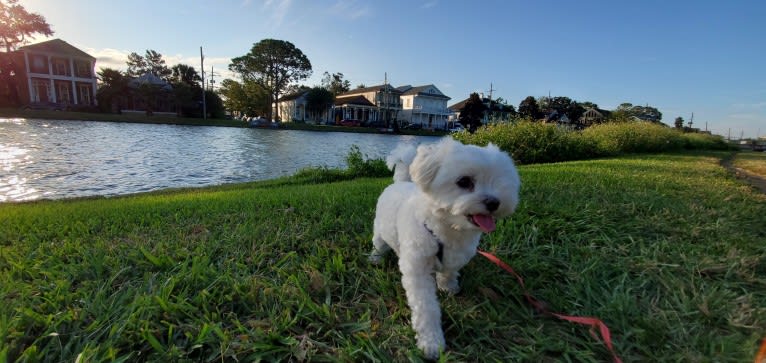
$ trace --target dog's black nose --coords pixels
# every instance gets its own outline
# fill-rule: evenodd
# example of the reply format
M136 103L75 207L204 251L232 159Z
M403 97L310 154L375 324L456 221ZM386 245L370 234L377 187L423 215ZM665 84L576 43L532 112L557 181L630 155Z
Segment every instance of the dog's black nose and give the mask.
M497 198L493 197L487 197L483 202L489 212L493 212L497 210L500 204L500 202Z

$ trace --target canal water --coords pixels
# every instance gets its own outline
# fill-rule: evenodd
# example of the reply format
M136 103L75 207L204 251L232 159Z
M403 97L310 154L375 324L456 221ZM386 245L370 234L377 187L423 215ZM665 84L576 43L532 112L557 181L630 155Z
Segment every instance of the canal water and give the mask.
M354 144L364 153L371 158L382 158L400 142L415 144L434 141L435 137L427 137L327 132L142 124L106 122L0 118L0 202L92 196L109 196L180 187L195 187L270 179L293 174L298 170L309 167L345 167L345 159Z

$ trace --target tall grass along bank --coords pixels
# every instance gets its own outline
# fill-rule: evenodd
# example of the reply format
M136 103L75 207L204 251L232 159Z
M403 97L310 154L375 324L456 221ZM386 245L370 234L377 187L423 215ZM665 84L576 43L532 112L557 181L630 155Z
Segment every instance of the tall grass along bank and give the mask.
M688 149L701 150L726 150L730 147L720 136L695 133L686 133L660 125L644 122L611 123L596 125L580 131L575 131L552 124L524 121L494 124L481 128L473 134L463 132L453 135L462 142L483 145L492 142L502 149L511 153L516 161L523 164L540 163L588 159L598 157L616 156L631 153L651 153L673 151Z
M391 177L346 180L346 173L327 177L317 184L321 171L305 172L303 176L259 183L145 194L127 197L0 204L0 361L311 361L400 361L421 359L408 321L410 317L394 256L378 267L367 264L376 198ZM611 329L618 354L626 361L706 361L739 362L751 360L766 329L766 222L766 197L731 177L718 163L724 153L700 152L674 155L643 155L521 167L522 193L519 210L482 241L482 247L498 255L525 276L527 287L553 310L601 318ZM444 361L558 361L601 362L611 356L583 327L540 316L527 305L514 279L478 257L465 266L460 295L442 297L444 331L450 344Z

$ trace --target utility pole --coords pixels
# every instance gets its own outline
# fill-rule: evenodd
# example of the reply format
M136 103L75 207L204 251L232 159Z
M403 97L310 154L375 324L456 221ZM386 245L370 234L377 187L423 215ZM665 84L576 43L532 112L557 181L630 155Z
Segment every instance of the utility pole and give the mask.
M492 97L493 91L494 91L492 82L490 83L489 96L489 106L487 112L487 116L485 122L485 124L489 122L491 114L492 114Z
M210 80L210 85L209 89L212 91L214 90L215 82L214 78L216 74L215 72L214 74L214 66L211 65Z
M201 69L202 87L202 103L203 115L203 119L206 120L206 110L205 89L205 83L204 62L204 58L202 46L200 46Z

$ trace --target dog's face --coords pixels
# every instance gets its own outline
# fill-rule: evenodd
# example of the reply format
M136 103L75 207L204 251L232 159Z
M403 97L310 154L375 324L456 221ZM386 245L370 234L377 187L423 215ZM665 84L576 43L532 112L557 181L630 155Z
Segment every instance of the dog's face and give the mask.
M495 220L510 215L515 209L519 200L518 196L520 185L518 173L511 158L492 144L486 147L464 145L450 138L446 138L437 144L420 146L410 169L413 181L429 198L435 207L432 213L446 218L453 228L460 230L477 229L487 233L495 230Z

